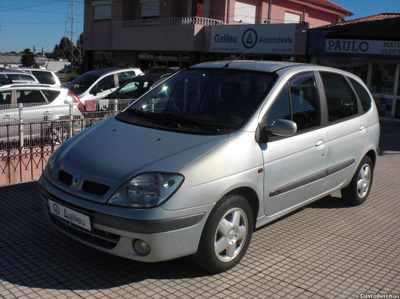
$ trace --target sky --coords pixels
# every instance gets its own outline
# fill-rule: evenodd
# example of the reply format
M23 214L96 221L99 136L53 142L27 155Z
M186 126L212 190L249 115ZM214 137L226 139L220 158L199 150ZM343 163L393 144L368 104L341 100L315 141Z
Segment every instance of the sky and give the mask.
M34 44L38 52L42 52L42 46L46 52L52 52L56 44L59 44L66 31L66 25L68 6L68 0L0 0L0 52L4 52L15 51L20 52L29 47L33 51ZM386 12L395 12L400 13L400 0L333 0L331 1L354 12L353 16L347 20L360 18ZM77 23L79 31L83 33L84 0L76 0L78 16ZM69 31L71 30L69 25Z

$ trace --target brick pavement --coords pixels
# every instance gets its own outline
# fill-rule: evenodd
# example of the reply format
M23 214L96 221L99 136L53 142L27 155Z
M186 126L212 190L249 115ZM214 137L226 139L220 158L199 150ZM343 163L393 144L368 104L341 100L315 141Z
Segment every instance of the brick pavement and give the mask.
M235 268L225 273L210 276L198 269L189 258L154 264L145 264L108 255L85 246L62 235L48 225L44 218L35 183L31 183L0 188L0 199L2 206L0 213L0 298L212 298L359 298L360 293L381 294L400 294L400 186L399 182L400 168L400 123L382 122L381 155L378 160L372 191L367 202L360 207L347 207L338 194L325 198L255 232L249 249L243 261Z

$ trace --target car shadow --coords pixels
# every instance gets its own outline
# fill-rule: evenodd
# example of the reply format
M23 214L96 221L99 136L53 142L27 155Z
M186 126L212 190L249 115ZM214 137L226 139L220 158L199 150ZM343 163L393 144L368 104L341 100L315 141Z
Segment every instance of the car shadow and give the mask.
M156 263L143 263L117 257L86 246L60 233L48 223L45 217L35 183L29 183L0 188L0 196L3 205L0 226L0 281L31 288L66 290L88 290L112 288L149 279L176 279L200 277L210 275L195 265L191 258L187 257L171 261Z
M330 209L347 208L351 208L351 207L348 203L344 201L338 193L335 193L337 194L327 196L308 205L304 207L306 208L323 209Z

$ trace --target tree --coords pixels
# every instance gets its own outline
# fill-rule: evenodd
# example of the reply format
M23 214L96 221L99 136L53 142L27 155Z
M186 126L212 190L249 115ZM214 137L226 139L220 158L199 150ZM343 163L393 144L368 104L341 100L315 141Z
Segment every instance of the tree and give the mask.
M23 54L21 58L21 60L22 66L26 67L35 66L37 65L36 62L33 52L32 53L28 47L27 49L25 49Z
M60 42L60 44L56 45L53 51L53 55L51 55L55 58L65 58L69 60L70 60L72 51L75 49L75 45L73 43L69 38L65 37L63 37Z

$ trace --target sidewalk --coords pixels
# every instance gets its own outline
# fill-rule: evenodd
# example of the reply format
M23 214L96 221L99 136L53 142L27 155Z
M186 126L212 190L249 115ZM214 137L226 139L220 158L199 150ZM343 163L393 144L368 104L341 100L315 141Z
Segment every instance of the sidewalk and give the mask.
M225 273L211 276L199 270L189 258L154 264L147 264L123 259L94 250L70 239L49 226L42 213L42 208L35 182L0 188L0 200L2 204L0 215L0 298L120 298L345 298L360 298L360 294L400 295L400 123L382 121L381 154L378 160L371 194L367 202L359 207L347 207L338 194L327 197L256 231L244 260L235 268Z

